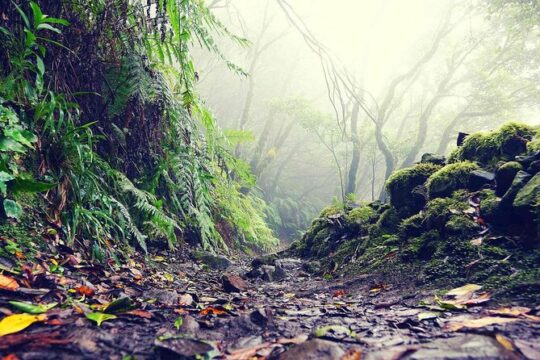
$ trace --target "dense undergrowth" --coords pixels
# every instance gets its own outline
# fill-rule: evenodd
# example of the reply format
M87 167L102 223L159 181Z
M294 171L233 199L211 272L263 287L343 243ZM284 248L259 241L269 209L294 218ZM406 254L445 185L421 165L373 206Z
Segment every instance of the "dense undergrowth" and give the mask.
M459 285L465 281L481 283L502 295L537 300L540 292L540 273L537 265L540 261L540 153L535 145L540 137L540 130L522 124L508 123L494 132L471 134L450 156L447 162L439 156L425 155L422 163L395 172L386 183L391 203L336 204L324 209L300 241L294 242L290 251L313 261L311 270L330 274L350 274L377 273L406 284L437 286Z
M214 36L223 36L243 46L247 41L231 34L199 0L152 0L141 2L92 0L88 1L14 1L1 8L0 47L0 213L2 234L11 239L47 239L84 249L96 259L115 258L135 247L147 252L149 246L174 248L185 242L199 244L206 250L219 251L232 247L247 250L275 248L277 241L265 222L266 204L249 191L256 184L248 165L233 156L234 139L218 128L211 114L194 90L198 76L190 54L192 46L201 46L222 59L232 70L243 75L243 71L225 59L215 44ZM12 237L12 231L28 230L29 235Z

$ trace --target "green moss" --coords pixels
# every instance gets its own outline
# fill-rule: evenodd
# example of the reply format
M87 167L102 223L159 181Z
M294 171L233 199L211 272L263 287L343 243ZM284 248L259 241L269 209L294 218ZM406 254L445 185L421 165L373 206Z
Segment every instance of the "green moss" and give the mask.
M469 182L470 174L475 170L480 169L477 164L468 161L464 161L447 165L430 176L426 184L428 194L429 198L444 197L450 196L455 191L459 189L466 189Z
M527 143L527 148L528 152L532 152L539 151L540 149L540 136L539 138L535 138L535 139Z
M325 218L336 215L343 214L344 212L344 208L338 205L334 204L329 206L328 206L322 210L319 216L319 218Z
M352 223L363 224L371 222L376 216L376 211L371 207L367 205L364 205L353 209L347 213L346 218L346 223Z
M423 222L424 222L424 214L416 214L404 220L403 220L399 226L399 236L404 239L420 236L424 230Z
M401 221L401 217L399 215L398 211L394 208L388 208L381 214L375 226L377 234L388 234L396 232Z
M508 122L495 131L485 133L479 132L469 135L465 140L462 146L452 152L449 158L449 162L470 161L474 161L479 162L488 166L492 166L497 162L501 160L512 160L515 156L526 152L527 148L527 143L533 138L535 131L531 126L525 124L513 122Z
M425 216L425 227L428 229L436 229L443 231L447 222L453 214L461 212L469 207L467 201L461 197L459 193L457 193L451 198L437 198L430 201L426 207Z
M407 262L423 261L428 260L432 257L437 248L439 242L443 241L438 231L432 230L424 233L420 236L415 238L409 239L403 247L400 253L400 258Z
M482 228L470 218L464 215L452 215L445 225L445 232L450 235L457 235L463 237L469 237L473 235L478 233Z
M425 204L425 198L422 194L413 192L415 188L424 184L429 177L438 170L440 169L440 166L430 163L417 164L417 165L394 172L393 174L386 183L386 188L390 195L390 203L399 210L403 210L408 214L414 213L422 209Z

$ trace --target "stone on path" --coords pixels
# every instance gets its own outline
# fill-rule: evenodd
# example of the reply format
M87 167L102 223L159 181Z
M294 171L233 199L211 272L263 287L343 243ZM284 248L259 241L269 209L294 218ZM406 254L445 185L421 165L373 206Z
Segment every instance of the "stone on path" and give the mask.
M293 347L280 355L279 360L329 360L340 359L345 353L341 347L335 343L330 341L317 339L313 339Z
M241 292L246 290L249 286L240 276L231 274L227 274L222 277L222 282L224 290L228 292Z

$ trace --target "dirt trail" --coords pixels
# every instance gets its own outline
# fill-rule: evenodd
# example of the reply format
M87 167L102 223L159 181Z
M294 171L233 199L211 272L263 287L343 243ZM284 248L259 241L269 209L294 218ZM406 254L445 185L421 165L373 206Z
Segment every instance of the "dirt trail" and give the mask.
M0 298L3 314L17 313L7 302L15 299L43 303L58 302L62 304L47 312L48 321L35 323L21 332L0 337L0 354L7 359L193 359L201 353L203 358L250 359L255 358L284 359L539 359L540 318L534 315L539 309L524 309L506 307L505 313L488 311L501 307L481 300L483 295L473 294L468 309L437 311L441 303L428 307L419 305L422 300L434 303L435 291L404 290L400 285L379 283L367 276L349 279L327 280L304 273L300 260L284 259L279 265L281 273L267 273L260 278L248 279L240 277L252 269L246 260L239 260L230 265L226 260L212 264L217 270L194 262L185 255L167 259L156 255L146 264L141 260L116 271L106 267L64 263L64 274L38 273L30 284L22 277L13 276L22 284L18 291L1 291ZM104 321L99 327L84 315L97 311L114 313L116 318ZM498 319L493 325L471 328L490 319ZM102 308L115 299L124 299L114 303L113 309ZM284 278L280 281L271 281L267 276ZM84 297L81 285L90 289ZM263 265L264 271L276 269ZM32 289L24 289L24 284L32 285Z

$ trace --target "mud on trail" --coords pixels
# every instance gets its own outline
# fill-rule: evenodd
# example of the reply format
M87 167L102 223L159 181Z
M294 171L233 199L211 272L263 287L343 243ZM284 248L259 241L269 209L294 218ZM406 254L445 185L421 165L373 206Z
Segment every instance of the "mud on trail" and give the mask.
M529 308L512 304L498 304L477 285L470 284L446 293L409 288L399 283L385 283L369 275L346 279L326 279L308 274L301 260L264 258L251 261L244 259L229 260L223 257L202 253L195 262L189 253L168 258L157 255L116 268L83 263L74 253L51 257L42 256L38 266L23 268L23 274L3 273L0 310L6 315L0 324L0 352L5 359L352 359L540 359L538 340L540 333L540 307ZM51 309L40 305L56 303ZM24 302L35 306L25 306L13 301ZM15 316L30 312L20 320Z

